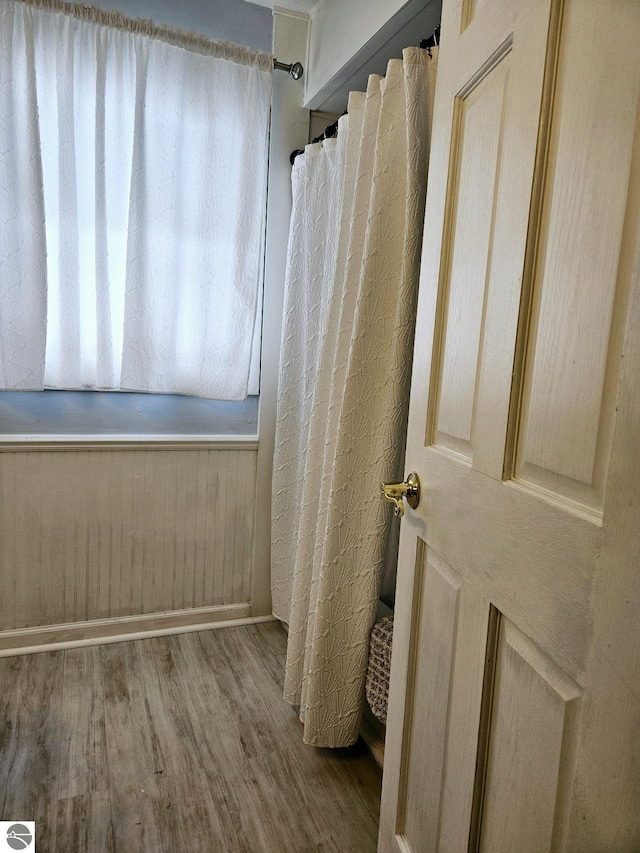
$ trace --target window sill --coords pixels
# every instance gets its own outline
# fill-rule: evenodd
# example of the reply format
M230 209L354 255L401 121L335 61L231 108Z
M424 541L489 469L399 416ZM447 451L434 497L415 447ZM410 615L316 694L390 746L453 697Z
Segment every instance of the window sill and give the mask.
M6 435L0 437L0 452L31 451L140 450L168 450L172 449L195 450L201 449L218 450L254 450L258 448L258 436L208 436L136 435L122 436L100 435L93 436L83 435L52 436L48 435Z
M82 391L46 391L37 392L0 392L0 451L34 450L145 449L255 449L258 445L258 397L252 397L239 403L206 400L172 395L156 395Z

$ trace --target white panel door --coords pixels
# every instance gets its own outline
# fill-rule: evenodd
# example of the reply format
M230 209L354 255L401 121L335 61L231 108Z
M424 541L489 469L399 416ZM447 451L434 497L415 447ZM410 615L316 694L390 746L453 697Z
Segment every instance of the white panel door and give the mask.
M628 0L445 0L426 214L406 465L422 482L421 502L402 522L379 852L530 853L640 850L640 580L640 49L640 2Z

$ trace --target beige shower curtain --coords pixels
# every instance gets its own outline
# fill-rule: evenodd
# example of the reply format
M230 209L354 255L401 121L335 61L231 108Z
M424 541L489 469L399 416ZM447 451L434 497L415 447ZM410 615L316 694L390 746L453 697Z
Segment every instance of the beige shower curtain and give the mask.
M386 78L371 76L366 93L351 93L347 115L340 118L338 138L310 146L296 160L292 176L294 200L289 243L275 451L272 522L272 589L274 614L289 625L285 698L299 708L307 744L337 748L352 744L358 736L370 629L375 617L381 569L393 513L379 495L380 480L402 478L402 469L437 50L408 49L388 66Z

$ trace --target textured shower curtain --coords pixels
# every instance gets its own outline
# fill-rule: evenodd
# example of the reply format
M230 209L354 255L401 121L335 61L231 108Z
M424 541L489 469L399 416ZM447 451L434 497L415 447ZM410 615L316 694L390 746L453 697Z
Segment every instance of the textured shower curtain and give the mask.
M388 66L386 78L371 76L366 93L352 93L336 139L309 146L293 167L293 205L289 243L275 451L272 522L272 589L274 614L289 625L284 699L300 708L306 744L336 748L352 744L358 736L370 629L375 618L381 570L393 512L380 498L380 480L402 478L402 470L437 51L410 48Z

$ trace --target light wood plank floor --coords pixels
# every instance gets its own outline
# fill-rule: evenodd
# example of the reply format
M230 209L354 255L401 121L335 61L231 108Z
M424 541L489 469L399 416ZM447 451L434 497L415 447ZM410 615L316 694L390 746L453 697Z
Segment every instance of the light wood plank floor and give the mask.
M302 744L302 729L294 711L282 700L284 633L277 623L258 625L0 659L0 820L36 820L37 853L215 853L330 853L374 853L376 846L381 771L361 745L347 750L317 750Z

